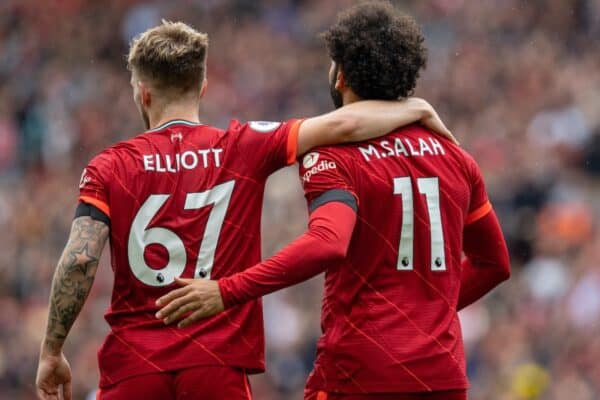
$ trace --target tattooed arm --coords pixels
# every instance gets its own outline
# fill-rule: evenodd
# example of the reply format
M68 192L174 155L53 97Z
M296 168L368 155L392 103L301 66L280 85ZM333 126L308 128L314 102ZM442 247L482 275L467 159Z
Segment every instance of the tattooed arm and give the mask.
M73 222L69 239L60 259L53 279L50 299L48 319L46 334L41 346L40 357L36 382L38 395L42 399L50 399L59 398L59 386L63 385L64 398L69 399L71 395L71 377L69 364L62 353L63 344L73 324L85 302L93 283L101 254L109 234L109 226L103 222L95 220L88 216L77 217Z

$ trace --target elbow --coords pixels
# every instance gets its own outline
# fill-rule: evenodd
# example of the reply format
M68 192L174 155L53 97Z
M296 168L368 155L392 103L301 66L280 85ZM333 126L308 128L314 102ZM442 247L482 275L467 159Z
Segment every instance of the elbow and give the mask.
M338 243L328 243L325 250L323 254L323 262L334 262L342 260L347 257L348 250L348 246L343 246Z
M508 280L511 276L511 271L510 264L508 261L502 265L502 269L500 277L501 277L501 282Z
M505 245L504 253L502 259L501 265L502 271L502 281L505 281L509 279L511 275L510 255L508 249Z

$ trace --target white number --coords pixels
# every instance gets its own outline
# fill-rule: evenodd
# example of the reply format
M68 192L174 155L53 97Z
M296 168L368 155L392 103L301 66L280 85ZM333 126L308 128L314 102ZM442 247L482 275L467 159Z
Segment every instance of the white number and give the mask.
M187 195L184 208L187 209L198 209L209 205L214 204L208 219L203 237L198 254L195 272L197 273L193 276L202 276L209 279L213 264L217 243L229 204L235 183L233 180L216 186L211 190L199 193L191 193Z
M171 230L159 227L147 228L151 221L170 196L166 194L150 195L138 212L133 221L128 242L128 257L130 266L133 273L141 282L151 286L164 286L170 284L183 273L187 260L185 246L181 239ZM186 210L197 209L213 204L213 208L209 216L199 250L194 277L210 278L217 243L233 190L235 181L228 181L204 192L192 193L187 194L184 207ZM154 269L149 267L144 258L144 249L151 244L160 244L167 250L169 258L167 265L161 269Z
M398 254L397 267L398 270L413 270L413 244L414 234L413 230L414 220L413 201L412 186L410 177L394 178L394 194L401 194L403 203L402 224Z
M439 195L439 182L437 177L431 178L417 178L417 185L420 193L425 195L427 204L430 222L431 242L431 269L434 271L446 271L445 255L443 231L441 217ZM394 194L402 195L403 208L401 234L398 252L397 270L413 270L414 238L414 219L413 196L411 177L398 177L394 179Z

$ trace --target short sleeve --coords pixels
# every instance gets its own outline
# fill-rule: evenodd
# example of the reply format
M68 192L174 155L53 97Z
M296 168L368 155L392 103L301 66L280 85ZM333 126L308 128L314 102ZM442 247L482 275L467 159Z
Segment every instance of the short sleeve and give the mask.
M340 201L346 203L353 202L355 210L358 206L358 198L344 163L340 156L332 149L325 148L306 154L302 159L299 170L300 178L304 191L310 213L319 206L331 201Z
M233 121L227 130L237 132L237 140L238 150L241 156L254 168L267 176L279 169L294 163L296 158L298 135L299 130L302 120L294 119L284 122L254 121L243 124Z
M471 174L471 193L469 211L466 218L465 224L470 224L482 218L492 210L492 206L489 200L486 190L484 181L479 167L474 160L469 159L469 166Z
M103 152L96 156L83 170L79 186L80 193L79 198L79 202L87 203L96 207L110 217L110 211L108 193L109 174L112 169L111 158L107 152Z

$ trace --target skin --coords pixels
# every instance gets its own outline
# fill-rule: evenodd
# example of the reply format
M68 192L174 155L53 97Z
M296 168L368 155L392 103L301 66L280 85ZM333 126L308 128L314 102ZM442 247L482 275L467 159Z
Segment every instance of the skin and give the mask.
M105 223L93 220L89 217L80 217L73 220L70 236L67 244L58 263L53 280L50 299L48 320L45 338L42 344L36 380L37 394L42 399L59 399L61 391L64 399L71 399L71 373L69 364L62 351L65 340L71 328L86 300L93 283L101 254L109 234L109 228Z

